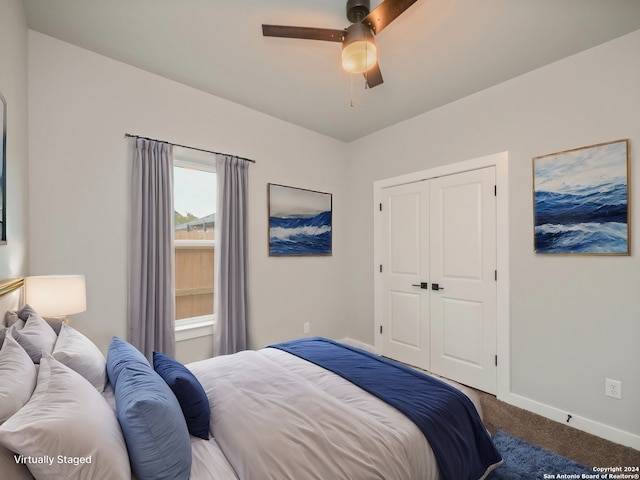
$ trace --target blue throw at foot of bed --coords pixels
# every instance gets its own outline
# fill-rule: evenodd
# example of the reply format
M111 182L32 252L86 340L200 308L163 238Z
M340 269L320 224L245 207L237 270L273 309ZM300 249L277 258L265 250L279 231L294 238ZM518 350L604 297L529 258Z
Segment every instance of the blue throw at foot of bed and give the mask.
M319 337L312 337L269 346L282 350L318 365L344 378L393 406L413 421L422 431L434 452L443 480L477 480L501 463L501 458L470 399L460 391L435 378L408 367L359 349Z

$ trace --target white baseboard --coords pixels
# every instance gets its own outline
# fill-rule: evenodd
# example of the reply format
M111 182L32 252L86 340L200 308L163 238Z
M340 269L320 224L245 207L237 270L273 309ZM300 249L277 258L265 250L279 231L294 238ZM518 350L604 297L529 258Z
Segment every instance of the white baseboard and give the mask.
M640 435L635 434L571 413L513 393L510 393L504 396L499 396L498 399L512 405L580 430L619 444L640 450ZM567 421L568 415L572 415L568 423Z
M337 341L366 351L372 353L378 353L374 346L365 343L348 337L343 338Z

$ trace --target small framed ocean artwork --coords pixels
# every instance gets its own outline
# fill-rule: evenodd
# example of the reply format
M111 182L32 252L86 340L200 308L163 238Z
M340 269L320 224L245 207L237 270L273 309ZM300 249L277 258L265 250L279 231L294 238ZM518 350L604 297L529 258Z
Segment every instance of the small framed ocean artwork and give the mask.
M269 256L279 256L332 255L332 194L299 188L269 183L268 188L269 244Z
M605 255L630 255L629 239L630 235L629 213L628 154L628 140L619 140L533 158L534 230L534 247L536 253L549 254Z

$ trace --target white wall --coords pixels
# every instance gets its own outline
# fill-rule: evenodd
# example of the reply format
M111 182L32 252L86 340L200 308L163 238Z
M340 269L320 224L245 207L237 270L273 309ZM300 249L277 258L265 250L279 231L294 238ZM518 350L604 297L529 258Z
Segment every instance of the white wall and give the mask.
M249 229L249 274L251 346L256 347L277 341L303 336L303 322L311 322L311 333L338 338L345 336L346 285L344 240L346 235L344 208L346 184L343 178L344 145L337 141L35 32L29 31L30 224L31 274L82 273L87 277L88 312L71 318L72 323L94 339L104 351L112 335L126 336L128 162L126 132L256 159L250 168ZM334 193L334 256L306 258L270 258L267 254L267 182L271 182Z
M16 278L26 275L28 267L27 237L28 233L28 160L27 109L27 26L23 6L21 0L0 0L0 57L2 61L0 68L0 90L7 103L7 245L0 245L0 279Z
M565 421L569 412L576 426L630 442L640 449L640 316L640 239L636 229L640 222L640 197L634 193L640 182L640 169L636 167L640 145L640 61L640 30L626 36L391 127L349 144L348 180L351 185L348 196L350 232L360 232L348 237L350 257L350 336L373 344L373 241L373 181L507 150L509 154L510 195L509 199L511 304L511 401ZM630 139L632 256L618 257L544 256L533 253L532 157L624 138ZM604 397L604 377L623 381L623 400Z

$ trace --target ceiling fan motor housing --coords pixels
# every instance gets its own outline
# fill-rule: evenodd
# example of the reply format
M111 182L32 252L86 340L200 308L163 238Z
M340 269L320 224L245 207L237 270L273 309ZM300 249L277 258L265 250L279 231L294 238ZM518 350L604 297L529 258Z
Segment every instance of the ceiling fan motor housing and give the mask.
M370 12L370 0L348 0L346 7L346 12L348 20L353 23L357 23L362 21Z

